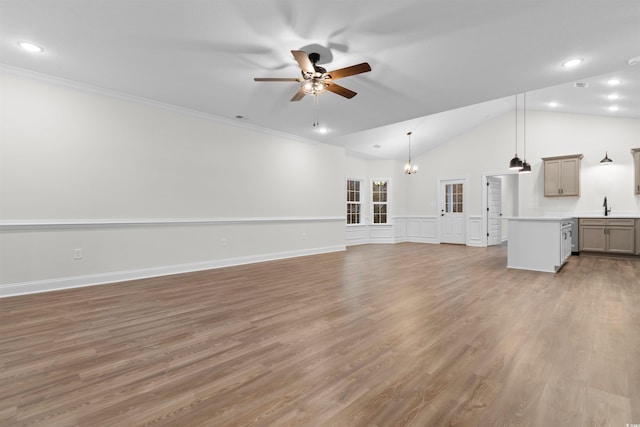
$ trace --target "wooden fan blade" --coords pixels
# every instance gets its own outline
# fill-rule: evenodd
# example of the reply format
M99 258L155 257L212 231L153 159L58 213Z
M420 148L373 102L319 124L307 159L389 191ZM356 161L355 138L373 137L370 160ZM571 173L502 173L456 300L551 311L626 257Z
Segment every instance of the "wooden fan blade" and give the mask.
M332 82L328 82L326 89L329 91L342 96L349 99L355 96L357 93L346 88L342 86L336 84Z
M331 79L338 79L358 74L371 71L371 67L367 62L331 71L327 73Z
M281 82L291 82L295 81L298 82L302 80L301 78L254 78L254 81L262 81Z
M300 101L305 95L304 90L303 92L302 86L298 91L291 99L291 101Z
M296 51L292 50L291 52L298 63L300 67L305 73L309 73L314 74L315 70L313 65L309 58L307 53L303 51Z

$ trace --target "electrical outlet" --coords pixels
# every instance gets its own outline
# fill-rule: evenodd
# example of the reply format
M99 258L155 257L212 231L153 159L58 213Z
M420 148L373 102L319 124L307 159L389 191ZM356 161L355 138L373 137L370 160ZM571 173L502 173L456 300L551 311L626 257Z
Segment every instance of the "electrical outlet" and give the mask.
M76 260L81 260L83 257L83 249L81 248L76 248L75 250L74 248L73 259Z
M228 240L225 238L221 238L220 241L220 246L222 247L226 247L228 243Z

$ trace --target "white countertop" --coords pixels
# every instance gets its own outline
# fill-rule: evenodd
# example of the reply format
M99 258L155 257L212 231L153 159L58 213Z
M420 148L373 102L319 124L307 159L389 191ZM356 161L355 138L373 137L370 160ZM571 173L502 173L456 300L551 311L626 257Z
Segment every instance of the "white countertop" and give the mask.
M604 216L604 214L587 214L575 215L576 218L600 218L604 219L611 218L640 218L640 213L624 213L616 214L618 213L614 214L609 214L608 216Z
M504 219L511 220L534 221L559 221L576 218L584 218L605 219L614 218L612 219L621 218L631 218L635 219L640 218L640 213L626 213L622 213L610 214L608 216L604 216L604 214L589 213L583 214L578 213L566 216L559 215L551 216L530 216L508 217L503 217Z
M546 217L548 216L542 217L543 216L537 217L531 217L522 216L518 217L506 217L504 218L508 220L521 221L548 221L555 222L559 221L572 220L573 217Z

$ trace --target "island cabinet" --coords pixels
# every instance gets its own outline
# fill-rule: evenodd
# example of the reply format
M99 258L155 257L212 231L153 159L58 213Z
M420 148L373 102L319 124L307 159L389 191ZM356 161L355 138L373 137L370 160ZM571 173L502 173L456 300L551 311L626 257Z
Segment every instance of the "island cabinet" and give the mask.
M542 158L544 165L544 197L561 197L580 196L580 165L583 154L576 154L574 155Z
M631 150L631 151L634 158L634 176L635 174L634 187L635 193L636 195L640 195L640 148L635 148Z
M521 217L507 218L509 230L507 261L508 268L550 272L555 273L564 265L571 255L571 218Z
M579 234L580 251L604 252L622 254L635 254L636 229L635 224L636 220L632 218L580 218Z

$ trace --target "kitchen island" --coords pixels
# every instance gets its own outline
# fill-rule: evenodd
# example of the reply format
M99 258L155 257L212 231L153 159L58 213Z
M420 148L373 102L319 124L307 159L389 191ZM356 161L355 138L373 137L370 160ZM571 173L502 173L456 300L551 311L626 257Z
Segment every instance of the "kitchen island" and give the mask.
M507 219L509 234L507 268L521 269L555 273L561 268L571 255L571 231L572 217L512 217Z

